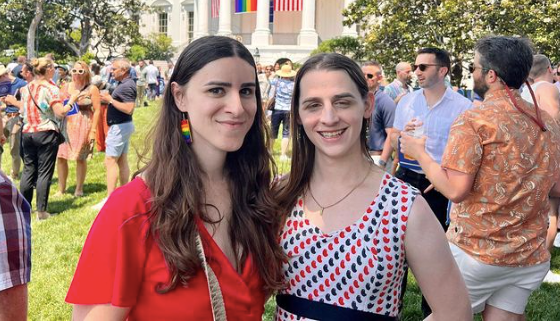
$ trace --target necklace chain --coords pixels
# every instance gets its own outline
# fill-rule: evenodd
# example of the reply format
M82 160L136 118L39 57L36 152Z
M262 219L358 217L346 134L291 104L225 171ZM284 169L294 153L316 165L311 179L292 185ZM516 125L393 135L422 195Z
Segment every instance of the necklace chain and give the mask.
M323 214L324 210L332 207L340 203L344 200L350 195L360 186L364 183L368 176L371 171L371 166L370 166L363 179L356 185L345 195L340 199L334 203L330 205L326 206L323 206L317 201L312 192L310 186L308 187L309 193L314 202L320 207L320 215L323 216Z

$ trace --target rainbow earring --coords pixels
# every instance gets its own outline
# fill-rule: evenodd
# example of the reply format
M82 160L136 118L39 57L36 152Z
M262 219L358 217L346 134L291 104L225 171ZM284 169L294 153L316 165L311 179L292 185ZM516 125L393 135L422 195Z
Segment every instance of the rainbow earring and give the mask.
M183 119L181 121L181 132L187 144L191 144L193 140L192 139L191 131L189 122L188 115L186 112L183 112L182 115Z

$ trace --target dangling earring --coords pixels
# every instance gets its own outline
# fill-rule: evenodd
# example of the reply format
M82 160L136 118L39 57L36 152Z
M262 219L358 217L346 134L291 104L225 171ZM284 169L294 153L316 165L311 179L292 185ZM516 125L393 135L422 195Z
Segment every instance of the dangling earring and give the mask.
M192 139L190 126L188 117L188 113L184 112L182 112L181 128L181 132L187 144L191 144L193 140Z

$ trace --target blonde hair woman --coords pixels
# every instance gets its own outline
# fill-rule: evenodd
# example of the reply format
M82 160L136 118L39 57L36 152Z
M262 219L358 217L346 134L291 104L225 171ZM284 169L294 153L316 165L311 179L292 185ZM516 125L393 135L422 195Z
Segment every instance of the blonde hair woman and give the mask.
M100 102L99 89L91 83L91 74L87 64L82 61L76 62L71 70L72 81L63 86L61 90L61 97L68 97L72 95L77 95L76 106L76 113L72 112L67 119L67 130L69 141L59 146L57 158L57 169L59 181L59 187L57 195L62 195L66 190L66 185L68 174L68 160L77 161L76 172L76 187L74 192L74 196L83 196L83 187L87 171L87 157L91 154L96 135L97 125L99 120L100 110Z

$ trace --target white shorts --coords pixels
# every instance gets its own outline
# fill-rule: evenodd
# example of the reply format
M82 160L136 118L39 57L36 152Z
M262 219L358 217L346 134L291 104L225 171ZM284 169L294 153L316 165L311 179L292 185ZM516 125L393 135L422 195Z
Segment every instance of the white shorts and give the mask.
M479 313L483 311L486 304L516 314L523 314L531 293L539 287L550 268L550 261L536 265L524 267L517 267L497 266L485 264L475 259L453 244L449 242L452 253L461 272L467 287L473 311L473 313Z

